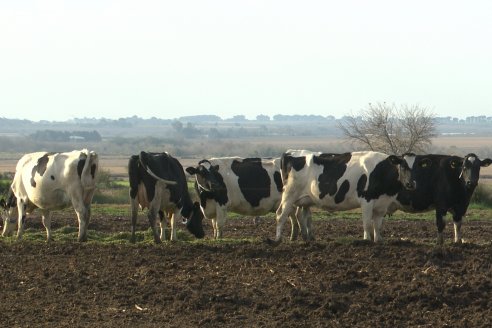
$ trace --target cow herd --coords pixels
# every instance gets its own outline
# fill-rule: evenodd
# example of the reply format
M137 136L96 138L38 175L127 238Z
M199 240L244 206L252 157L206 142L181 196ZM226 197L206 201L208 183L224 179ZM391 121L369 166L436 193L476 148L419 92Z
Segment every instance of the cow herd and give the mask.
M178 160L167 153L142 152L130 157L128 165L131 212L131 242L135 242L135 227L139 209L148 209L147 214L156 244L166 239L164 226L170 221L170 240L177 240L177 225L182 222L197 239L205 236L202 224L203 217L211 220L214 239L222 239L228 211L250 216L259 216L276 211L276 236L268 243L275 245L281 243L283 227L288 217L291 222L291 240L297 239L300 230L303 239L307 241L314 239L314 231L311 218L311 206L330 211L341 211L360 208L365 240L382 241L381 229L383 217L399 209L406 212L421 212L435 209L438 243L443 244L444 217L449 211L453 217L455 237L454 242L462 242L461 224L478 181L481 167L491 165L492 159L481 160L473 153L463 157L430 154L420 155L409 153L399 156L370 151L361 151L337 154L314 152L306 150L288 150L278 158L252 158L228 157L204 159L185 169ZM78 218L79 228L78 241L86 241L92 200L96 187L96 178L99 167L98 155L85 149L63 153L51 153L41 152L26 154L18 162L13 180L7 196L0 200L3 222L2 236L11 235L17 226L17 239L22 237L26 215L35 209L39 209L49 242L52 238L50 219L51 211L73 206ZM193 178L198 201L194 203L188 189L185 171Z

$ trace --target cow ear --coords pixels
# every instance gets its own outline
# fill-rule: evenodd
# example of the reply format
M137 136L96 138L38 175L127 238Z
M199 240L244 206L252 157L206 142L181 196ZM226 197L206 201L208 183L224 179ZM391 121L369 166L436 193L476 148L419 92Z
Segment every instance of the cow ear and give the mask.
M187 167L186 169L186 173L187 172L191 175L193 175L197 174L198 171L197 170L195 167Z
M492 159L488 158L481 161L481 166L484 167L488 167L491 163L492 165Z
M219 165L214 165L213 168L216 172L217 171L219 170Z
M431 166L432 165L432 161L428 158L426 158L422 159L419 163L419 166L422 168L426 168Z
M390 155L388 158L388 160L391 164L396 165L398 165L402 163L403 161L401 157L393 155Z

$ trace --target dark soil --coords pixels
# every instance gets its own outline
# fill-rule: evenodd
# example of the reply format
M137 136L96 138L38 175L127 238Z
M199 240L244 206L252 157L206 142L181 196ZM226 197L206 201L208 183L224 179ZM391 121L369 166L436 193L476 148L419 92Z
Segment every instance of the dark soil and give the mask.
M452 224L446 228L446 244L442 248L434 245L436 229L432 222L385 220L384 227L385 243L376 245L362 240L362 224L360 220L332 219L314 222L317 241L309 243L285 241L275 249L262 241L274 235L275 228L273 219L263 219L256 226L251 218L229 220L225 233L228 239L222 242L167 242L157 246L146 244L110 244L66 242L41 243L37 242L6 242L0 238L0 326L5 327L283 327L492 327L492 220L465 222L463 229L467 244L452 245ZM129 231L129 218L95 216L90 228L105 231ZM53 225L76 224L75 218L61 218L54 214ZM26 225L43 229L38 218L30 218ZM143 217L139 223L142 230L148 226ZM253 241L236 241L245 238L258 237ZM212 234L206 221L208 237Z

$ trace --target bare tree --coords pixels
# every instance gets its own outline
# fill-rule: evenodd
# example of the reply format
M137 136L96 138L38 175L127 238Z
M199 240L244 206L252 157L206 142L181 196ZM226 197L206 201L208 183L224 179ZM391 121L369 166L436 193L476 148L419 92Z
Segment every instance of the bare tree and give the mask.
M339 125L339 126L346 138L373 151L379 151L391 154L402 154L408 152L422 152L432 143L431 138L437 136L432 113L431 115L427 109L417 105L407 106L405 105L398 108L394 105L388 105L384 103L370 104L367 109L361 111L358 116L347 116Z

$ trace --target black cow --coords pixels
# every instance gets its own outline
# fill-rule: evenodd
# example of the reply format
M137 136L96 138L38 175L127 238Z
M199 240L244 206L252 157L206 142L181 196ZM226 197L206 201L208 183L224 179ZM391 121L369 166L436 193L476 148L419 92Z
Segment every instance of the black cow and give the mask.
M437 244L443 244L443 232L445 225L443 218L448 212L452 212L455 231L455 243L462 243L461 229L462 219L466 212L472 195L479 181L480 168L491 165L492 159L480 160L477 155L470 153L463 158L455 156L431 154L425 155L419 155L407 154L406 159L413 172L413 177L416 182L416 190L402 190L397 197L398 208L407 212L422 212L435 208L436 222L438 233Z
M135 242L135 229L138 209L139 205L141 209L148 208L148 219L153 232L155 242L158 243L165 238L163 223L165 221L164 212L171 213L171 240L177 240L176 231L176 227L177 217L181 217L186 219L186 227L196 238L204 238L204 233L202 223L203 216L198 202L193 203L189 194L185 174L182 166L179 161L167 153L151 153L142 151L139 155L132 155L129 161L128 168L130 187L130 195L132 214L132 231L131 242ZM157 233L155 220L158 214L161 221L161 236Z

